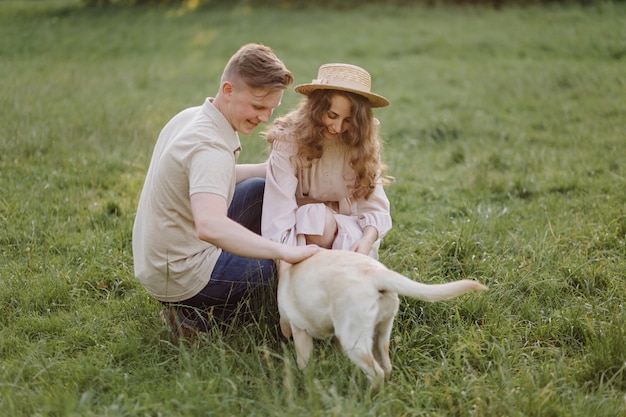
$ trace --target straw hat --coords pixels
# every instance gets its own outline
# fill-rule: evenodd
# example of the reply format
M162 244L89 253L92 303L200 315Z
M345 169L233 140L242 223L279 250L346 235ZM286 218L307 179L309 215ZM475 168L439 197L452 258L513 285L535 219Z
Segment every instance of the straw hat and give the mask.
M364 69L354 65L338 63L322 65L319 69L317 79L312 80L312 82L307 84L302 84L295 87L295 91L308 96L312 92L319 89L328 89L345 91L357 94L367 98L372 107L384 107L389 105L389 101L382 96L371 92L371 75Z

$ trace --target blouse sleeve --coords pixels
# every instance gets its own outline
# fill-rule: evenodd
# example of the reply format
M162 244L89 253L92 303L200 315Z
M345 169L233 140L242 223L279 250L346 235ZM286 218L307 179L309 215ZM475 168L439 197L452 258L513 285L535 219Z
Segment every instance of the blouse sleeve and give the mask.
M295 225L297 205L295 196L297 185L296 168L290 157L296 153L296 145L280 132L274 140L268 162L267 167L262 219L262 236L274 241L292 246L297 246Z
M392 229L392 221L390 211L390 204L383 187L381 184L376 186L374 191L368 199L361 198L357 201L358 223L362 230L367 226L372 226L376 228L378 232L378 239L382 238Z

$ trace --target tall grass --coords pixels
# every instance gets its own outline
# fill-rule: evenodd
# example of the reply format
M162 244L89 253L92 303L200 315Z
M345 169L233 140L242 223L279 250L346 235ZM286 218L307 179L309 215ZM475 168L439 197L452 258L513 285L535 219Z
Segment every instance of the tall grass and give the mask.
M434 8L368 6L349 11L268 9L239 6L193 10L182 8L83 9L77 1L0 1L0 411L1 416L245 415L250 416L406 415L621 416L626 406L626 315L624 308L626 257L626 101L624 4L605 3L589 7ZM133 279L131 233L136 204L157 133L173 114L214 94L224 61L242 44L253 41L270 44L294 72L297 84L310 81L321 63L339 61L365 66L373 74L374 90L390 98L392 106L377 111L386 140L384 157L396 182L388 188L395 228L384 240L380 259L391 268L427 283L471 277L487 284L491 291L437 304L403 300L392 338L393 378L378 391L371 391L364 376L329 342L316 343L314 360L304 373L295 366L293 346L279 336L274 298L268 293L266 310L257 322L210 334L196 343L177 343L157 318L159 307ZM243 139L242 163L263 160L266 147L257 132ZM276 114L283 114L298 101L297 95L289 90Z

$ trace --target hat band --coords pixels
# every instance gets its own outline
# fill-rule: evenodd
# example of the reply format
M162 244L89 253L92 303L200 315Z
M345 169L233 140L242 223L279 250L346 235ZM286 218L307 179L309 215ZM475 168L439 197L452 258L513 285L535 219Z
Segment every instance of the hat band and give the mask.
M331 81L335 80L329 80L324 78L312 79L312 84L325 85L332 85L334 87L343 88L370 93L370 88L365 88L363 84L351 82L350 80L342 80L341 83L334 82L331 84Z

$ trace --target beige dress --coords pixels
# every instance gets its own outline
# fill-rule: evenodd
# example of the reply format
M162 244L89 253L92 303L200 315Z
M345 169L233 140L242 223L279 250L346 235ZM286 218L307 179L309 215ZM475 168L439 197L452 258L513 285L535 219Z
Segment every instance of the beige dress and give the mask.
M274 139L267 169L262 221L262 235L270 240L296 246L298 234L313 235L322 235L324 228L324 222L327 206L333 210L338 227L338 233L332 248L347 250L362 236L362 230L367 226L374 226L378 232L378 239L373 246L369 255L377 259L380 241L391 228L392 224L388 199L381 185L376 186L375 190L368 199L352 197L349 186L354 184L355 174L350 165L349 148L336 139L325 139L323 155L308 168L306 162L294 156L297 150L294 136L281 129L273 131Z

